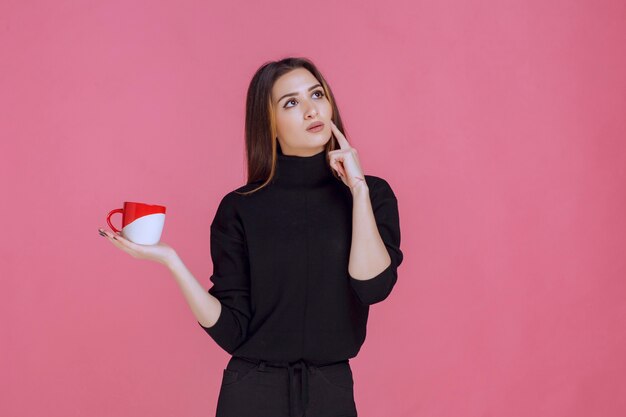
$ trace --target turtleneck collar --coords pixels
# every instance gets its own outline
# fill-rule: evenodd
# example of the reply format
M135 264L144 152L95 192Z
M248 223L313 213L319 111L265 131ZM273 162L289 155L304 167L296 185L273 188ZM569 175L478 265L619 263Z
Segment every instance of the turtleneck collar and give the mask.
M277 141L277 157L276 170L274 178L274 183L283 185L308 187L320 185L335 179L331 169L326 160L326 153L325 149L311 156L304 156L284 155Z

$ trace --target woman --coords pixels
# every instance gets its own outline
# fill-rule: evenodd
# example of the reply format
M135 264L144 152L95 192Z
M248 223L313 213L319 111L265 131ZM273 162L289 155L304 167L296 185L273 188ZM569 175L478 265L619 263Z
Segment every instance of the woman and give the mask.
M255 73L248 90L246 112L247 184L228 193L221 200L211 226L212 287L207 292L190 273L172 248L163 243L146 246L135 244L109 231L101 231L114 245L138 258L151 259L167 265L179 284L200 326L232 357L224 370L217 407L217 417L357 416L349 359L356 356L365 339L369 306L387 298L397 279L397 268L402 261L397 200L389 184L382 178L363 174L357 151L347 141L337 106L330 88L316 67L307 59L288 58L265 64Z

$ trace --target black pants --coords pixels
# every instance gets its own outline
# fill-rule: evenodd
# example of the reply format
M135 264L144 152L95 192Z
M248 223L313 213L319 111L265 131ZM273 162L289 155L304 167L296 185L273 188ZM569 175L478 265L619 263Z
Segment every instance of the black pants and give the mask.
M316 366L304 361L288 363L284 362L271 362L255 360L233 356L223 371L223 376L218 400L216 417L357 417L357 411L354 399L352 371L348 360L321 366Z

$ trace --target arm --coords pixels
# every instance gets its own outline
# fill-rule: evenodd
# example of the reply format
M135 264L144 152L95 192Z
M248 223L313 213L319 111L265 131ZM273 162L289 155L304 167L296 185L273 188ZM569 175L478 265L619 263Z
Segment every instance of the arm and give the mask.
M369 188L365 182L360 182L352 189L353 201L353 216L352 239L351 249L349 263L349 273L352 278L359 280L368 280L378 275L391 264L391 259L388 253L378 230L370 199Z
M251 319L249 265L248 252L243 227L236 209L236 194L230 193L221 200L211 227L211 257L213 265L213 273L209 280L214 284L208 291L208 295L218 300L221 305L221 311L215 322L211 320L204 322L198 320L198 324L213 338L218 345L230 354L242 343L246 340L248 332L248 325Z
M353 199L353 218L352 241L349 264L349 272L350 282L362 304L369 305L382 301L389 295L397 280L397 268L402 261L403 255L400 249L400 233L397 200L390 186L384 179L369 180L369 184L363 180L352 189ZM372 187L372 196L370 197L370 184Z
M173 275L198 322L203 326L210 327L214 325L220 315L221 309L221 305L218 299L208 293L200 284L187 268L178 255L175 255L165 264Z

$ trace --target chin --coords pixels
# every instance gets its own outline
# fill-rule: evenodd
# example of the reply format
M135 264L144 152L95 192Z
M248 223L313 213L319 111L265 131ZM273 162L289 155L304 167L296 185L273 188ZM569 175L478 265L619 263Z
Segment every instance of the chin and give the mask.
M320 135L321 139L319 140L320 144L325 145L330 141L332 137L332 133L330 132L329 131L326 135L325 132L320 132Z
M322 146L326 146L330 140L330 137L327 138L318 140L315 141L315 146L317 147Z

